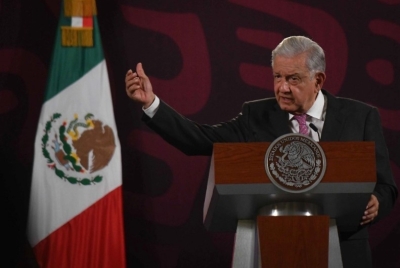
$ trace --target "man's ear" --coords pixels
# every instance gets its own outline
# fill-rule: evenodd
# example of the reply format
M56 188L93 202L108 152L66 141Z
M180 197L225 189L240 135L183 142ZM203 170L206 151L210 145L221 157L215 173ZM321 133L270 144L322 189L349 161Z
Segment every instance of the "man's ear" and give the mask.
M326 79L326 74L323 72L317 72L315 75L316 80L315 81L315 85L317 89L322 89L324 83Z

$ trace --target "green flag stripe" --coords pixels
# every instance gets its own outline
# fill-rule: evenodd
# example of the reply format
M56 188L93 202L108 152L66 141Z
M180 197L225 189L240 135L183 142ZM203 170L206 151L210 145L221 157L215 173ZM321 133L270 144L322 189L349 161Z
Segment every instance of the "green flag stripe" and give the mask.
M50 67L44 102L50 99L83 76L95 66L104 59L100 36L100 33L96 16L93 17L93 47L63 47L61 44L61 26L70 26L71 18L65 17L63 8L62 6L59 22L53 53L52 61Z

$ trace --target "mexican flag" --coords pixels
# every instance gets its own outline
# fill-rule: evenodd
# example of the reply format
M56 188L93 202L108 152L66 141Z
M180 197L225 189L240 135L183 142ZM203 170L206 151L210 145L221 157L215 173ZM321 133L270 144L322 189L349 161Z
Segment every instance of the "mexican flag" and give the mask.
M104 267L120 268L126 266L125 257L122 202L122 173L120 147L114 116L107 68L103 53L94 0L66 1L62 7L45 95L36 135L28 223L28 238L40 267L69 267L73 268Z

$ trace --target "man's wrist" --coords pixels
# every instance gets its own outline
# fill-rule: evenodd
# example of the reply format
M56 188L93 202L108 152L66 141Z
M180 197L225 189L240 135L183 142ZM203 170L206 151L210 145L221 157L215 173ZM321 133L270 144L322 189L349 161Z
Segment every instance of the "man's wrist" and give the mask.
M146 108L143 105L142 109L146 115L150 117L151 119L154 116L157 111L160 104L160 100L155 94L155 97L152 103Z

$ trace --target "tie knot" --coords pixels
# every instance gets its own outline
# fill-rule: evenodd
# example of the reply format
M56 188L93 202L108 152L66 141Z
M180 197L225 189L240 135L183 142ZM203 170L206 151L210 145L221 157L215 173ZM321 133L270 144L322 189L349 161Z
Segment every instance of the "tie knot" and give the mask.
M306 135L308 135L309 131L309 129L306 123L306 114L303 114L299 115L294 115L294 118L298 121L299 125L299 133Z
M308 115L304 114L300 114L302 115L294 115L294 117L299 123L300 124L304 124L306 121L306 116Z

